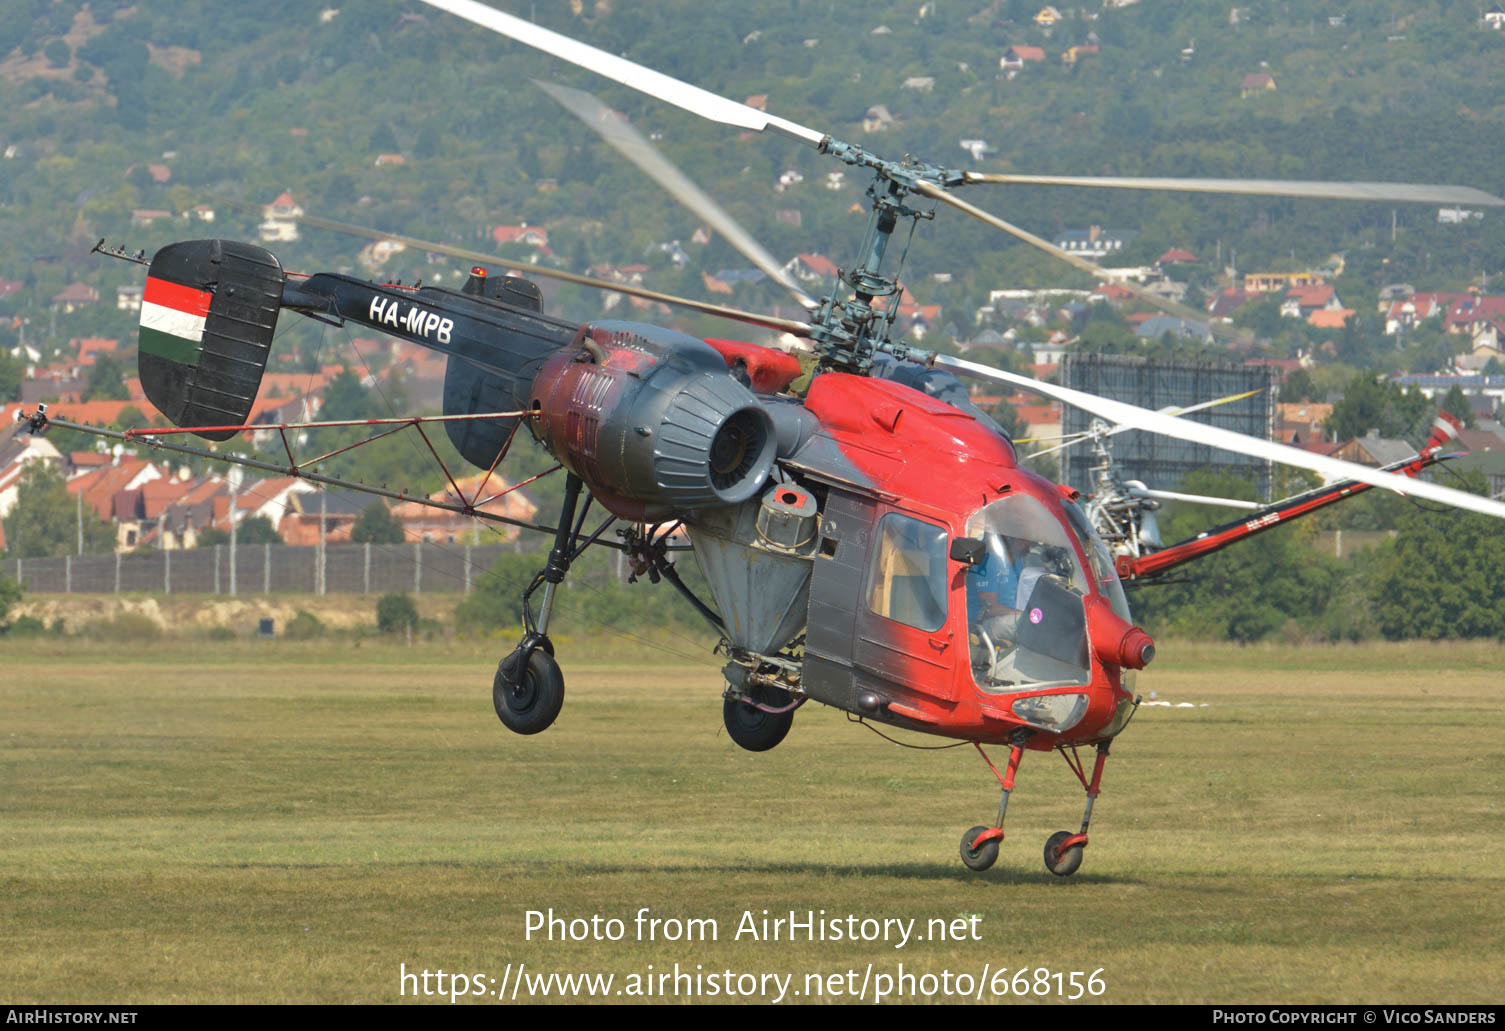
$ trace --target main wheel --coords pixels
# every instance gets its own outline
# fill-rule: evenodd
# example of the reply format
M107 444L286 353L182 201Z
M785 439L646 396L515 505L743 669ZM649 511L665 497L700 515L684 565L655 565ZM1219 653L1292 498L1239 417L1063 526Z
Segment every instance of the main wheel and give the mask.
M500 720L511 730L520 734L531 735L543 731L553 723L561 710L564 693L564 681L561 670L553 658L541 648L536 648L529 658L526 670L518 677L518 654L514 651L500 662L493 684L493 703Z
M770 750L783 740L791 728L794 714L793 710L776 713L767 712L741 701L728 698L724 700L723 711L724 724L731 739L742 748L750 751L759 752ZM782 701L771 704L788 704L790 698L786 692L779 691L784 697Z
M1059 849L1062 843L1074 836L1071 832L1062 830L1053 834L1048 838L1044 848L1044 862L1047 869L1053 874L1063 877L1069 876L1077 871L1083 859L1083 847L1080 843L1063 850Z
M981 833L991 829L985 826L974 826L963 835L960 846L960 856L964 864L971 870L981 872L991 867L996 860L999 852L999 838L995 837L974 848L973 844Z

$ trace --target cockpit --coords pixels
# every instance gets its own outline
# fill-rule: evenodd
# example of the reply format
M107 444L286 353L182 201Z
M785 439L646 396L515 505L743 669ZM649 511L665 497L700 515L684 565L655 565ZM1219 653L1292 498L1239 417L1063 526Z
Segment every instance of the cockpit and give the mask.
M1022 494L1002 498L976 511L967 524L967 536L982 543L982 558L965 573L971 665L975 682L983 691L998 692L1085 685L1091 674L1084 596L1098 591L1105 595L1116 612L1128 619L1128 608L1109 552L1075 504L1063 502L1068 517L1065 523L1038 499Z

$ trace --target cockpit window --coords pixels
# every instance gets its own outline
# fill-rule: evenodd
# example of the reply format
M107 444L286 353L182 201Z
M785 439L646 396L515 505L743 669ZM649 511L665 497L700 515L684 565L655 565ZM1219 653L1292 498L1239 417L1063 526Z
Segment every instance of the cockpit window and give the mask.
M996 501L975 512L968 523L968 536L983 539L991 562L1001 571L1007 569L1031 570L1035 576L1046 573L1060 577L1078 594L1087 593L1088 580L1075 550L1072 538L1058 517L1035 498L1021 494Z
M1090 672L1083 596L1091 591L1091 582L1082 566L1073 537L1059 518L1035 498L1022 494L997 500L981 509L969 520L967 535L984 541L985 559L967 570L966 585L971 662L975 682L985 691L999 691L1087 684Z
M1125 593L1117 572L1112 551L1092 527L1090 522L1079 506L1069 500L1063 502L1063 507L1088 561L1099 590L1109 601L1114 612L1127 622L1133 623Z
M869 578L869 608L878 615L926 631L938 630L945 623L948 561L948 536L945 529L898 514L888 514L880 523L879 546L875 552Z

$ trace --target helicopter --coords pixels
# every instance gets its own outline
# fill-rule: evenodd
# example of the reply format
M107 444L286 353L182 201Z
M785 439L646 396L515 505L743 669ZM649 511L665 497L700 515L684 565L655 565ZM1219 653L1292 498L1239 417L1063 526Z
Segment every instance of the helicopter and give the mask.
M808 316L782 319L536 267L528 275L562 278L702 311L785 335L797 353L622 320L573 321L544 312L540 288L528 277L491 274L494 258L390 234L383 237L477 260L461 289L377 283L337 273L292 274L265 248L229 240L189 240L125 258L147 266L138 360L143 391L177 430L132 430L116 436L190 454L209 454L165 439L177 431L225 442L245 430L282 310L340 326L354 322L446 355L443 416L374 422L440 424L464 460L491 473L523 428L567 471L565 493L553 527L553 548L521 598L523 636L493 677L493 704L502 723L522 736L545 732L561 713L566 685L549 636L556 598L578 557L592 545L625 551L636 574L683 592L721 636L724 726L735 744L760 753L782 743L800 707L813 700L862 721L972 744L1002 787L996 817L963 833L958 854L969 870L985 871L997 860L1016 774L1026 753L1060 751L1087 795L1079 829L1052 833L1042 851L1049 872L1066 877L1079 869L1111 746L1135 715L1134 674L1155 659L1155 641L1133 621L1124 589L1124 559L1093 526L1077 491L1022 468L1011 439L968 399L958 373L1035 391L1123 426L1190 439L1364 486L1378 486L1501 517L1505 505L1388 470L1374 470L929 351L893 337L900 283L884 266L888 244L901 223L931 219L920 198L961 211L1103 279L1101 268L953 195L961 186L1019 183L1499 205L1505 202L1470 187L1029 176L958 171L906 157L901 162L713 94L470 0L423 2L722 124L753 132L771 131L872 175L869 221L857 261L821 299L785 283ZM390 491L327 478L294 457L283 425L287 466L231 457L237 463L398 498ZM699 599L673 569L681 530L710 590ZM622 126L556 86L554 97L619 138ZM435 504L476 518L495 518L457 488L458 501ZM1149 302L1178 314L1206 317L1129 284ZM761 265L778 266L743 233L737 246ZM31 426L81 428L39 410ZM1002 772L985 753L985 744L1009 749ZM599 505L603 521L587 533L588 514Z

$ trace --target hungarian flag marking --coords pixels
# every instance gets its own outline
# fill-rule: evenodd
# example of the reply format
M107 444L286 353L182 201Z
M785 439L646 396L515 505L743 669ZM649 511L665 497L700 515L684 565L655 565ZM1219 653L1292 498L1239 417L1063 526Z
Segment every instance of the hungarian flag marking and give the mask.
M201 351L206 318L212 298L211 292L149 276L144 288L140 322L139 344L141 350L182 364L196 365Z

